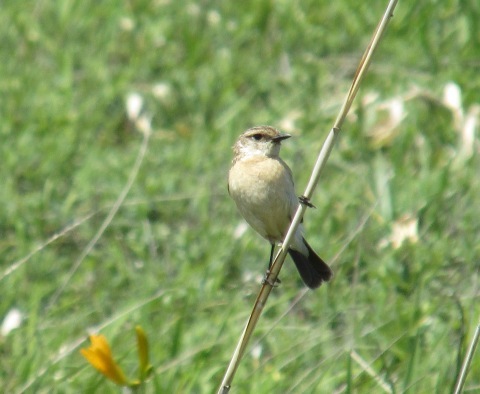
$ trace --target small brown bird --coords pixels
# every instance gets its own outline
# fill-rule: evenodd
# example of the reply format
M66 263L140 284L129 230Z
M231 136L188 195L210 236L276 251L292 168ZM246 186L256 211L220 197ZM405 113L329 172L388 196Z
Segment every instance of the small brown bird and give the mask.
M228 181L228 190L238 209L249 225L272 244L269 267L272 263L275 244L283 241L289 226L299 204L299 200L295 193L294 184L291 170L279 156L281 141L291 137L269 126L257 126L249 129L241 135L233 147L234 155ZM289 252L304 282L309 288L314 289L332 277L332 272L328 265L316 254L303 237L303 229L301 224L297 230L290 246Z

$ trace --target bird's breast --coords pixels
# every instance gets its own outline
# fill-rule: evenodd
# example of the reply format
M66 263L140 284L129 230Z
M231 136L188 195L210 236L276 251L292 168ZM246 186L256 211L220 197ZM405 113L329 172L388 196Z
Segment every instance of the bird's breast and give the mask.
M298 204L290 171L280 159L264 157L251 157L236 162L231 169L229 175L229 192L243 217L258 233L271 242L281 241L290 222L292 215Z

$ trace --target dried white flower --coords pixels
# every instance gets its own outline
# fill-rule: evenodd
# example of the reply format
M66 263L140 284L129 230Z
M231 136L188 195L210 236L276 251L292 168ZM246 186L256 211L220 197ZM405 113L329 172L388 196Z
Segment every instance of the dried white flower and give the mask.
M462 110L461 88L454 82L450 82L445 85L443 95L443 101L444 105L453 110L463 111Z
M126 101L126 107L127 115L130 121L135 122L138 118L143 106L143 99L141 95L137 93L130 93L127 98Z
M168 83L164 82L160 82L160 83L155 84L152 89L152 92L154 96L158 99L162 101L168 99L171 94L171 87Z
M121 29L128 32L133 30L135 26L135 24L132 18L126 17L122 17L120 20L120 25Z
M460 131L464 122L464 112L462 104L461 91L460 87L456 83L450 82L445 85L444 90L442 102L452 113L454 118L454 126L457 131Z
M392 232L390 240L394 249L399 249L406 240L414 244L418 242L418 218L414 217L410 215L406 214L392 224Z
M221 16L219 12L215 10L212 10L208 12L207 16L207 20L210 25L215 26L219 24L221 20Z
M135 125L139 131L143 134L147 135L151 133L152 130L151 125L151 119L150 117L146 115L142 115L136 120Z
M404 99L401 97L396 97L380 103L373 108L374 113L369 117L373 117L375 120L368 133L374 145L378 147L382 147L390 144L398 133L398 127L406 116L406 113L404 107Z
M19 327L20 327L24 317L22 313L21 313L19 309L13 308L8 312L3 321L1 326L0 331L1 336L6 336L13 330Z
M466 117L465 118L462 127L460 131L460 142L459 155L464 158L469 158L473 155L474 151L474 147L476 131L479 127L480 105L477 104L470 107Z

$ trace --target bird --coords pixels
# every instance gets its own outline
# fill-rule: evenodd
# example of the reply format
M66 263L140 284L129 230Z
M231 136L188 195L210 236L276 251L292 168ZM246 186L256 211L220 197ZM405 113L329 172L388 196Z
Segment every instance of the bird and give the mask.
M280 157L281 142L292 136L284 133L271 126L257 126L248 129L240 135L233 147L234 154L228 176L228 193L234 201L240 213L251 227L271 244L269 270L272 264L275 245L283 241L300 201L295 192L292 172L288 166ZM332 270L316 253L307 242L303 235L303 225L299 224L288 251L305 285L311 289L318 288L322 283L330 280L333 274ZM303 202L309 204L308 200Z

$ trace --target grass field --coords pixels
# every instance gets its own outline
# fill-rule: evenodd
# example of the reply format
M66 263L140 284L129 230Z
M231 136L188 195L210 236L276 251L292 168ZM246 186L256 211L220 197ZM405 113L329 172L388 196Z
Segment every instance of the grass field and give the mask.
M227 193L226 181L234 140L251 125L269 124L294 135L281 150L295 176L298 194L302 193L321 146L342 104L357 64L386 5L386 1L202 1L147 0L129 1L20 1L3 0L0 15L0 158L0 323L0 385L6 393L116 393L119 389L89 366L78 351L88 346L88 333L99 332L107 336L116 359L129 376L135 376L137 365L134 327L140 324L148 335L154 374L144 387L146 393L215 393L253 304L267 261L270 246L243 223ZM480 112L480 5L477 0L400 2L312 200L318 209L308 211L304 221L310 244L334 267L335 278L315 292L306 292L290 259L282 269L282 285L274 290L233 384L232 393L450 393L480 315L480 154L478 121ZM480 357L475 355L464 392L480 391ZM14 330L5 325L14 310L22 317ZM142 104L138 115L132 97Z

